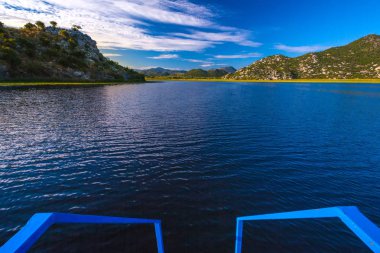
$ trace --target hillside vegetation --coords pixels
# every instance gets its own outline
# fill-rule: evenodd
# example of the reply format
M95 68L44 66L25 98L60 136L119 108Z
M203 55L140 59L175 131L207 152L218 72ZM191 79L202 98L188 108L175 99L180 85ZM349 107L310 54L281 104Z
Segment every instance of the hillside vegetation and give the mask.
M8 80L21 81L25 80L58 81L145 81L144 76L113 61L103 56L98 49L95 41L89 36L80 31L81 27L75 25L70 29L58 28L56 22L52 21L50 26L46 27L44 23L38 21L34 24L28 23L22 28L18 28L5 27L0 21L0 80Z
M323 52L309 53L299 57L291 58L281 55L276 55L264 58L246 67L239 70L233 74L226 75L224 79L245 80L279 80L302 79L373 79L380 78L380 35L369 35L344 46L331 48Z
M138 72L143 74L147 76L147 77L156 78L179 79L207 79L220 78L230 73L235 73L236 69L232 67L222 67L224 68L211 69L207 70L201 69L193 69L188 71L182 70L173 70L161 68L154 68L143 70L138 70Z

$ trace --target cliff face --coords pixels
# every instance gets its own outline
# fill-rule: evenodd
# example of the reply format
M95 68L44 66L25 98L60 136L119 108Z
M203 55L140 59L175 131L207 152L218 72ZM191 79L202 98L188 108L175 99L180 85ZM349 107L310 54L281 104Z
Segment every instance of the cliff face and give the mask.
M243 68L232 74L225 76L226 79L247 80L276 80L299 79L352 79L356 78L369 79L373 79L380 78L380 36L376 35L369 35L345 46L332 48L322 52L311 53L295 58L291 58L281 55L277 55L261 59L247 67Z
M24 80L87 81L145 81L144 76L130 69L124 67L102 55L97 47L96 42L89 36L76 29L66 29L54 27L47 27L28 24L24 27L20 29L5 27L0 23L0 80Z

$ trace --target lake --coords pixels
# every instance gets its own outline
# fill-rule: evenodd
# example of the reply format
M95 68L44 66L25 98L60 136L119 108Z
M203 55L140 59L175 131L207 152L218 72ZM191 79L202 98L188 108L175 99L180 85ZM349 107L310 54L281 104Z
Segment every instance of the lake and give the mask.
M5 243L35 212L62 212L162 219L166 252L232 253L234 249L235 219L238 216L345 205L355 205L375 223L380 224L380 86L368 84L293 84L163 82L131 85L68 87L0 88L0 244ZM249 222L244 229L243 252L370 252L338 219L318 220ZM32 252L156 252L153 226L98 226L65 225L52 227L39 241Z

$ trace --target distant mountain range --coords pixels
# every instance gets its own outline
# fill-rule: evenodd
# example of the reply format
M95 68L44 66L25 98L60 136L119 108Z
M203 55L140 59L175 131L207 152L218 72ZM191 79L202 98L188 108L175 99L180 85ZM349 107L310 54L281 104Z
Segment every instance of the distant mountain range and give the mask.
M178 74L183 74L187 72L184 70L175 70L167 69L159 67L155 67L157 68L153 68L141 70L136 70L136 71L149 77L164 76L168 76Z
M224 77L225 79L244 80L276 80L299 79L353 79L357 78L364 79L373 79L380 78L380 35L368 35L345 46L331 48L322 52L310 53L303 55L299 57L291 58L281 55L276 55L264 58L250 65Z
M235 73L236 69L230 66L226 67L208 70L198 69L193 69L188 71L184 70L174 70L162 68L160 67L147 69L145 70L135 70L138 72L148 77L171 77L176 78L174 77L181 78L220 78L228 74Z

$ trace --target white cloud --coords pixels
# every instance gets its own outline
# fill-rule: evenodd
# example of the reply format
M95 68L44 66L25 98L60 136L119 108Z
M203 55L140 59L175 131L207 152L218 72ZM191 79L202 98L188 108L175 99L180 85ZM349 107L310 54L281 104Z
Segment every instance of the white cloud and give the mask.
M196 59L183 59L186 61L194 63L208 63L208 61Z
M256 47L261 46L261 43L255 42L248 40L249 34L249 32L245 31L220 32L209 32L193 31L193 32L189 34L183 33L175 33L174 35L182 37L187 38L198 40L203 40L215 42L230 42L245 46Z
M282 44L278 44L274 46L276 49L291 53L306 53L320 51L330 48L330 46L313 45L309 46L290 46Z
M154 68L158 68L160 66L137 66L139 67L135 66L131 66L132 69L139 70L145 70Z
M201 64L200 66L205 68L214 66L214 64L212 63L204 63L206 64Z
M223 64L209 63L204 63L206 64L202 64L199 66L207 68L207 67L220 66L218 67L223 66L228 66L228 64Z
M232 59L249 58L253 58L260 57L263 55L259 53L247 53L249 54L244 54L228 55L215 55L214 58L219 59Z
M32 22L40 20L46 23L52 20L57 21L60 26L69 27L74 24L82 25L84 31L94 38L101 49L114 49L125 48L138 50L165 51L201 51L221 43L229 42L249 46L259 46L256 42L249 40L250 33L237 28L223 26L215 22L215 12L210 7L192 3L190 0L90 0L0 0L0 19L7 25L18 27L23 25L27 22ZM177 29L184 29L181 33L168 32L164 33L153 29L152 23L177 25ZM202 32L206 29L213 32ZM192 26L192 30L186 30Z
M216 65L215 63L208 60L192 59L184 59L184 61L186 61L194 63L199 63L200 65L198 66L203 67L210 67Z
M200 65L198 66L206 68L214 66L228 66L228 64L220 63L216 63L212 61L211 60L211 59L206 60L194 59L184 59L182 60L194 63L199 63Z
M104 53L102 54L106 57L121 57L122 55L121 54L111 53Z
M190 3L186 1L179 2L167 1L122 1L113 1L114 6L119 9L130 15L141 18L147 20L163 23L191 26L198 27L208 27L214 24L210 20L199 17L192 15L192 13L188 6ZM198 10L201 8L194 4L191 5ZM207 8L207 13L209 14Z
M152 57L148 57L148 58L153 59L174 59L179 58L179 55L175 54L160 54L162 55Z

